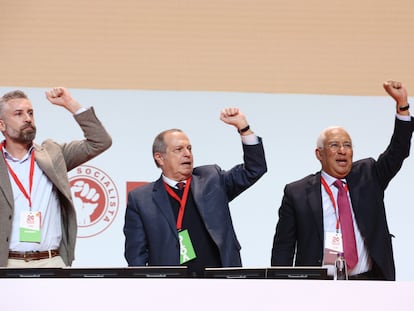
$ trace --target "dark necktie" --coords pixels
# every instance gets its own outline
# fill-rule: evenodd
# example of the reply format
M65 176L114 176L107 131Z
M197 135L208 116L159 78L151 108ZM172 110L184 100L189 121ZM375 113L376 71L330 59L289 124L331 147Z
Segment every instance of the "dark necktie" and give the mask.
M176 185L176 186L181 192L183 190L185 186L185 182L178 182Z
M355 235L350 205L347 193L344 188L342 180L337 180L333 183L338 189L337 206L338 204L339 218L343 241L344 255L348 268L350 269L354 268L358 261L358 257L357 253Z

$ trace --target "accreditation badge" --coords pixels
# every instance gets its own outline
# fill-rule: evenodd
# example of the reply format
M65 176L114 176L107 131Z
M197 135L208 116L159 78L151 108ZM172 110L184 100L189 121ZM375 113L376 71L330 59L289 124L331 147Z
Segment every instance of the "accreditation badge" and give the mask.
M337 257L337 253L343 252L342 234L339 232L326 232L325 235L325 239L324 260L324 264L327 265L334 264Z
M41 239L41 212L22 211L20 217L20 242L31 242L40 243Z
M196 258L196 256L190 237L187 229L184 230L180 231L179 230L178 234L180 246L180 264L183 264L191 260Z

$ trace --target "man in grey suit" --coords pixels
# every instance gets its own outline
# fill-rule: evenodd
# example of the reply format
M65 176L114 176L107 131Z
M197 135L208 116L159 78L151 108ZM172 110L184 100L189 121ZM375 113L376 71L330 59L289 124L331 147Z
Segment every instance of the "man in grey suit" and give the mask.
M85 109L75 100L65 88L57 87L46 92L46 98L53 104L65 108L72 114L84 133L85 139L83 140L60 144L48 139L40 145L34 143L36 132L33 107L25 93L19 90L9 92L0 97L0 129L5 139L1 145L0 170L0 267L62 267L71 266L74 256L77 228L76 214L72 199L67 172L100 154L111 146L112 140L96 116L93 108Z
M289 184L285 187L273 244L271 266L327 266L329 275L335 259L335 252L343 252L348 264L350 279L362 279L395 280L395 270L391 238L387 222L384 201L384 193L390 181L399 171L405 158L409 156L412 135L414 128L414 120L410 115L406 89L400 82L386 81L383 86L386 91L396 102L396 114L394 131L389 145L377 160L369 158L353 162L353 154L352 141L348 133L341 127L331 127L324 130L318 139L315 153L322 166L321 171ZM351 235L345 234L345 217L342 218L340 202L338 194L343 187L351 207L351 215L349 224Z
M235 127L241 136L245 162L225 171L216 165L209 165L193 168L192 146L187 136L180 129L173 129L162 132L155 139L153 145L153 157L156 164L162 171L161 177L156 181L135 189L129 193L124 226L125 240L125 257L129 266L177 266L181 265L188 266L189 272L195 276L202 276L205 267L220 267L241 266L240 245L235 234L229 209L229 202L255 183L267 170L262 140L252 132L244 114L237 108L226 108L221 111L220 117L222 121Z

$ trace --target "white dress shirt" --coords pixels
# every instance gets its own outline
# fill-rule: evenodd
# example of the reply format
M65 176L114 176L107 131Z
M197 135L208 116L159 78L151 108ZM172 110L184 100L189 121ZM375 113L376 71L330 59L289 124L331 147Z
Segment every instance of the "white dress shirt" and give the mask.
M31 210L28 201L12 177L9 171L9 176L13 191L14 205L14 211L10 244L10 250L15 251L42 251L54 249L58 249L61 241L61 212L56 190L51 182L39 167L35 161L32 191L31 195L29 193L29 176L31 157L34 147L31 147L27 154L20 160L13 157L8 153L6 149L3 148L5 159L16 175L28 194L31 196L32 203ZM20 230L20 216L23 211L41 211L41 239L40 243L28 242L21 242L19 238Z

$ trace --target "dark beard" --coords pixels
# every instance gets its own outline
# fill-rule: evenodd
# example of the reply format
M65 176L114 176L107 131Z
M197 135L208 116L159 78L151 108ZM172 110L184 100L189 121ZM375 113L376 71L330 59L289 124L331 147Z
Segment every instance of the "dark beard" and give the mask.
M20 131L18 136L13 139L17 142L26 144L27 143L33 143L31 142L35 139L36 133L36 128L34 125L30 125L25 127ZM25 130L29 127L33 127L29 130Z

